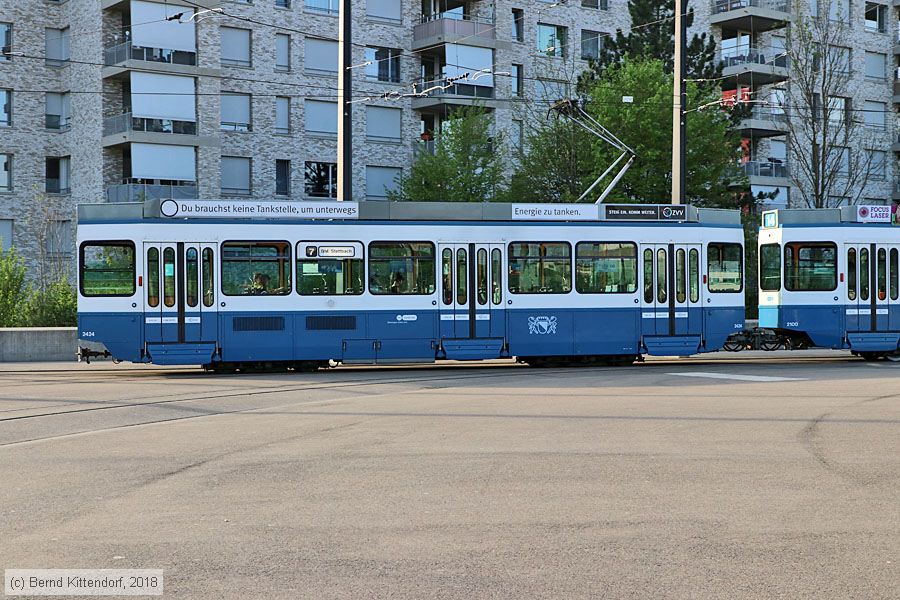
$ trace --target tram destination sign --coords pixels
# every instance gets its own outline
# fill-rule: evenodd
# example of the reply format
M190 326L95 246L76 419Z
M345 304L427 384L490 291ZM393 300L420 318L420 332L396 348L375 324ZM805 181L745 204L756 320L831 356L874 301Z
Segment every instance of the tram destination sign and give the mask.
M652 221L683 221L687 220L687 207L684 205L649 205L628 204L624 205L605 205L605 220Z
M251 219L357 219L359 215L359 206L357 202L318 201L296 202L288 202L229 200L179 200L167 199L160 202L160 216L164 218L180 219L187 218L228 218Z

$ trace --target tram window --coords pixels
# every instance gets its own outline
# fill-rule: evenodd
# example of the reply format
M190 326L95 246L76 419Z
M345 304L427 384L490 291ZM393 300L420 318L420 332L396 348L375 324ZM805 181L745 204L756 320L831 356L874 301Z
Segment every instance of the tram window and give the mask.
M159 250L155 247L150 247L147 252L147 302L148 306L154 308L159 305L160 285L160 263Z
M468 278L467 261L467 251L462 248L457 249L457 265L456 272L457 276L456 297L456 301L458 305L465 305L467 302L467 282Z
M545 294L562 294L571 292L571 245L566 242L514 242L509 244L508 271L508 284L510 293Z
M635 243L621 242L581 242L576 245L576 254L575 267L577 292L584 294L609 293L635 293L637 289L637 247Z
M477 299L479 305L483 305L487 304L488 298L488 283L487 250L482 248L477 251L477 277L476 281Z
M684 249L676 249L675 278L676 301L682 303L686 301L686 267L685 260L686 258Z
M364 262L362 256L362 246L358 243L336 243L329 245L322 245L300 242L296 247L297 263L296 267L297 293L303 296L328 295L361 295L364 290Z
M848 251L848 293L848 300L856 300L857 294L857 267L856 248L849 248Z
M175 265L175 250L171 247L166 247L163 251L163 298L165 307L173 307L175 304L176 284Z
M887 274L886 270L887 266L887 254L885 248L880 248L877 252L877 296L878 300L883 300L887 299Z
M188 307L196 307L199 301L198 294L199 260L197 249L192 247L186 250L186 303Z
M763 291L780 291L781 287L781 254L779 244L765 244L760 246L759 260L760 266L760 289Z
M900 295L900 261L898 261L898 249L895 248L890 250L890 296L891 300L897 300Z
M222 243L221 252L222 271L221 276L222 293L228 296L285 295L291 291L291 245L284 241L228 241Z
M214 302L214 270L213 251L210 247L202 250L202 279L203 301L203 306L208 307L212 307Z
M135 292L135 245L128 241L118 241L112 242L98 241L82 243L80 250L80 285L82 295L88 297L113 296L132 296Z
M445 248L442 252L442 300L444 305L449 305L453 303L453 285L452 278L453 256L453 251L449 248Z
M372 242L369 246L369 292L375 295L429 295L435 293L435 248L431 242L386 242Z
M656 266L657 272L657 302L661 304L667 302L667 276L668 272L667 267L667 250L660 248L657 252L657 262Z
M492 301L493 305L499 305L502 300L502 262L500 249L494 248L491 253Z
M869 275L870 271L869 262L869 252L867 248L860 248L859 261L860 291L860 299L866 302L869 298Z
M653 286L653 253L651 249L645 249L643 255L643 268L644 290L644 302L651 305L653 302L654 291Z
M826 242L792 242L784 245L784 255L785 289L789 291L831 291L837 288L837 248L834 243ZM862 261L860 261L860 277L862 278Z
M696 248L689 251L689 274L690 296L690 302L695 303L699 301L700 279L699 252Z
M708 266L708 287L711 292L717 292L736 293L741 291L743 286L743 263L742 248L740 244L726 243L710 243L707 248Z

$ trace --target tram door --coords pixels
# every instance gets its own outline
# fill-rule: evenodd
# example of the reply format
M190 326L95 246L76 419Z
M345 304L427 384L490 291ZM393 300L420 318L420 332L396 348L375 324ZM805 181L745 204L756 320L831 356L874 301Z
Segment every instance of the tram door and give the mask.
M145 340L149 343L185 343L217 340L218 327L215 276L215 245L202 243L144 243L145 278L144 289Z
M860 243L845 245L845 251L847 266L847 295L846 326L848 332L883 332L900 330L900 280L900 255L900 245Z
M454 243L440 245L441 269L440 330L443 339L452 338L501 338L505 336L504 292L505 286L503 279L503 244Z
M643 245L641 249L642 295L641 321L643 334L654 336L702 335L702 324L701 246L690 244L660 244L656 245Z

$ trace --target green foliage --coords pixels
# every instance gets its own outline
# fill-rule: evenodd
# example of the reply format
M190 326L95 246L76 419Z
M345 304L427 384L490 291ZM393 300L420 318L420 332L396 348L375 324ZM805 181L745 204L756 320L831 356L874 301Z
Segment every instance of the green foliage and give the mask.
M675 45L674 24L675 0L629 0L628 7L631 24L641 24L627 33L617 30L615 37L610 36L605 42L599 59L591 62L591 68L582 75L582 84L586 88L609 67L620 63L627 59L653 59L662 60L665 73L673 73L674 51ZM716 60L716 44L712 37L703 32L688 39L685 63L687 77L693 79L703 78L709 79L721 76L721 67ZM694 13L684 0L685 26L688 30L693 25Z
M575 202L597 175L591 136L578 126L564 119L555 119L528 134L526 141L527 152L519 156L519 166L512 178L507 195L509 202Z
M621 63L609 67L588 89L587 110L601 123L605 124L626 144L636 151L636 159L631 168L609 196L607 202L667 202L671 196L671 167L672 81L661 60L636 60L625 58ZM699 206L736 207L734 188L747 186L747 180L738 167L740 155L740 137L731 129L729 116L718 108L719 95L714 90L688 85L688 106L696 107L710 105L708 109L691 112L687 119L686 202ZM594 143L594 155L597 166L608 165L621 153L607 144ZM622 96L633 96L633 103L622 103Z
M25 283L26 270L22 259L13 247L5 252L0 246L0 327L12 327L19 326L21 322L25 303L28 297L28 290Z
M68 281L58 280L49 284L42 289L38 288L31 291L25 305L23 324L27 326L38 327L56 327L75 326L77 321L77 297L75 291Z
M424 149L419 152L408 174L399 177L397 190L388 193L389 200L399 201L433 201L468 202L491 201L503 191L503 139L497 135L492 138L490 134L491 117L479 106L457 108L450 116L450 120L444 122L442 130L435 141L433 154Z

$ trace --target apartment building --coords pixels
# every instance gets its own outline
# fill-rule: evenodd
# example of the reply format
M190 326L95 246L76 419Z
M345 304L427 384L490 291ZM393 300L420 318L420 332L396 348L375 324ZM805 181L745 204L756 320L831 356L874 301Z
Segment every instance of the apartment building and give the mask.
M338 0L168 0L22 0L0 4L0 237L5 245L15 244L30 262L39 257L68 261L72 258L74 206L82 202L117 202L156 198L328 199L336 196ZM570 94L577 75L599 51L605 35L630 26L626 0L418 0L354 0L353 97L354 132L353 199L382 200L418 152L434 151L430 133L437 135L452 108L477 102L493 113L493 124L515 146L523 143L529 120L545 114L547 100ZM779 51L794 14L785 0L697 0L694 29L711 32L720 44L725 98L772 97L771 106L758 106L742 126L746 149L744 165L755 191L780 190L774 204L790 204L793 197L785 148L787 107L778 107L780 85L789 84L790 66ZM851 101L872 107L870 149L885 154L883 174L871 181L865 197L884 201L896 194L893 151L900 152L893 115L897 41L897 10L888 1L833 0L846 3L848 21L859 33L850 49L853 76L861 78L862 96Z

